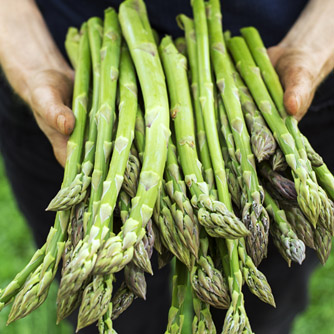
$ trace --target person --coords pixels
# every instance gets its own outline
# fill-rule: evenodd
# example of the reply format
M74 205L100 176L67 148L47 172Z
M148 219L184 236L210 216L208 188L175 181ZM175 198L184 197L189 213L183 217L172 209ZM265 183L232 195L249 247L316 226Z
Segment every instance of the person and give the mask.
M75 125L75 120L70 107L74 75L65 55L64 42L68 26L79 26L91 16L103 16L103 10L109 6L117 8L121 1L105 0L71 0L2 0L0 6L0 64L4 75L0 80L0 147L9 180L20 209L33 231L37 247L42 245L55 217L44 209L60 187L66 155L66 142ZM333 75L328 75L334 66L334 2L330 0L297 0L293 1L257 0L222 1L225 28L237 35L240 27L251 25L257 27L269 49L269 55L278 72L285 90L284 101L287 111L299 120L304 119L299 125L317 151L323 156L330 169L334 170L334 152L328 144L333 139L334 109L334 88ZM246 294L246 306L254 333L285 334L289 333L294 316L304 308L307 302L307 283L309 275L316 263L313 254L308 254L304 265L289 268L274 250L270 248L268 260L263 261L260 268L267 276L276 298L277 310L271 309L250 295ZM169 301L167 282L168 274L166 269L162 274L157 273L148 283L148 302L137 302L113 324L118 333L161 333L165 330ZM161 34L169 34L175 37L183 34L174 21L179 12L192 16L189 0L171 0L167 1L145 0L152 26ZM146 321L145 313L158 315ZM222 314L213 311L216 318L222 320ZM92 328L79 333L94 333Z

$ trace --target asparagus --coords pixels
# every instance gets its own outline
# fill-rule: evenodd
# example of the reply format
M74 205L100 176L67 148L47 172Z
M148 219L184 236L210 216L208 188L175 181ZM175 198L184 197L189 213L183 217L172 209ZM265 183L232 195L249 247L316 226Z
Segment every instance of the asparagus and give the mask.
M144 117L139 105L138 106L135 127L135 141L136 147L139 153L139 157L141 162L142 162L145 146L145 122Z
M45 246L45 252L40 265L23 281L28 271L27 269L32 269L41 259L41 250L37 251L28 265L19 276L14 284L19 284L14 291L12 286L4 291L7 294L2 294L2 299L14 296L13 291L16 295L8 320L8 324L25 316L41 305L47 297L48 291L51 284L56 273L61 256L65 246L65 240L67 233L67 226L69 221L70 211L65 211L56 213L55 224L50 230ZM86 23L82 25L77 68L74 85L73 102L73 110L76 121L76 126L68 141L67 148L67 157L64 174L63 187L69 186L76 174L79 164L80 166L83 143L84 132L86 120L88 95L90 76L90 52L89 48Z
M316 153L306 137L304 136L303 135L303 140L307 154L308 158L310 161L317 177L317 179L319 183L327 193L332 201L334 201L334 178L332 174L329 170L326 164L324 163L322 158Z
M168 319L167 328L164 334L181 334L183 326L184 318L184 312L183 308L187 289L188 273L187 268L180 262L176 259L175 268L175 272L172 281L173 282L172 289L172 297L171 306L168 313Z
M269 284L268 283L266 278L263 273L256 268L251 257L247 254L244 242L241 238L238 243L238 251L240 262L240 266L242 273L244 279L247 285L251 292L255 295L261 300L275 307L276 306L272 292Z
M217 308L224 309L228 308L230 303L230 298L228 292L228 288L226 283L221 273L214 266L212 258L208 255L208 239L203 233L200 240L200 245L201 243L199 258L196 262L191 271L190 279L194 294L198 298L204 302Z
M113 275L107 276L94 276L91 282L87 286L84 291L82 297L82 302L79 309L77 328L77 331L95 322L107 312L109 305L112 291Z
M204 123L204 119L201 108L199 97L199 87L198 80L199 80L197 53L197 43L195 33L195 29L193 20L182 14L177 17L177 21L179 25L185 32L185 36L190 69L191 79L191 88L193 100L195 115L196 123L197 139L199 154L203 167L204 179L209 186L210 191L214 186L214 176L211 164L211 159L205 131Z
M112 320L113 308L113 303L111 302L110 301L107 312L100 318L98 322L98 326L99 334L117 334L117 333L113 328Z
M187 52L187 46L186 42L185 37L179 37L175 39L175 46L179 53L183 55L184 56L186 56Z
M116 320L119 316L121 314L131 305L133 301L136 297L134 293L130 291L125 282L123 282L120 287L112 298L110 304L114 305L113 306L111 316L110 315L111 320Z
M130 197L134 197L136 193L137 187L138 178L140 171L140 164L139 160L136 156L131 153L130 152L129 158L127 162L125 171L124 180L122 186L123 189L127 192Z
M200 96L201 106L206 117L204 118L206 131L213 168L215 174L219 200L225 204L228 211L232 211L232 205L227 186L224 163L221 152L215 120L215 114L213 102L213 86L211 78L210 62L209 43L206 15L206 9L203 0L194 0L192 3L193 8L195 28L197 43L197 53L198 59ZM223 332L232 333L245 330L249 328L249 322L244 308L243 295L241 291L242 281L242 277L239 266L237 249L235 241L227 239L226 243L230 265L228 274L229 278L229 287L232 300L225 319ZM218 250L223 254L224 241L217 239ZM219 3L211 3L217 9L216 13L220 14Z
M315 246L314 241L315 235L314 230L312 226L305 217L301 211L298 207L283 206L287 219L290 224L294 230L300 240L302 240L306 246L315 249Z
M217 85L221 95L232 132L236 150L235 155L240 165L240 174L242 177L241 181L246 192L247 196L244 203L242 203L243 209L242 215L244 223L252 234L247 239L247 244L249 253L256 247L257 251L251 253L254 261L257 266L267 254L267 250L269 227L269 220L268 215L263 206L263 190L259 183L256 170L255 161L250 145L250 140L245 121L243 115L236 85L233 78L233 74L227 54L222 29L220 8L218 3L211 1L209 6L208 15L208 24L210 35L210 44L211 54Z
M203 179L197 155L195 140L191 101L186 72L186 59L177 50L169 37L165 37L162 41L160 48L162 58L165 69L171 102L171 113L175 126L175 132L177 147L180 157L180 161L185 177L185 181L188 186L193 197L192 202L196 209L198 209L198 220L200 224L204 226L208 234L215 237L225 237L236 238L247 234L248 232L238 219L234 216L233 212L227 210L225 204L220 202L211 200L208 194L207 185ZM224 166L218 141L215 145L219 151L217 154L216 172L215 170L217 180L225 180L225 171L220 166ZM219 190L220 194L229 197L227 185L223 181L219 181L220 185ZM210 122L207 126L213 126Z
M286 178L280 174L272 170L269 164L267 163L262 163L259 167L260 172L267 182L269 182L275 190L276 191L277 191L280 196L286 200L293 202L297 202L297 195L294 184L292 181Z
M80 36L78 29L74 27L70 27L67 32L65 40L65 48L68 56L73 68L75 69L77 65L77 58L79 50Z
M240 37L234 37L229 40L228 45L230 50L237 65L238 70L248 86L263 116L274 134L277 141L285 156L286 160L292 171L293 176L297 193L297 201L303 211L313 225L315 226L318 220L321 210L320 206L321 202L319 195L319 187L314 181L303 161L299 155L294 138L293 138L279 114L262 80L258 69L255 64L244 40Z
M270 162L274 171L284 171L286 170L288 166L284 155L282 151L279 147L277 147L275 152L272 156L271 155Z
M97 252L110 229L112 232L112 223L111 218L122 183L125 167L129 154L133 138L136 112L137 108L137 90L134 71L128 52L125 47L122 50L120 73L120 88L119 121L114 148L107 177L103 183L103 194L96 208L96 214L93 225L91 226L82 242L79 243L74 251L71 261L63 274L58 293L59 300L65 295L71 292L75 292L92 271L97 259ZM115 11L109 9L106 13L106 25L110 24L114 24L117 32L118 30L117 19ZM101 178L103 174L101 169Z
M314 233L314 239L315 247L317 254L318 257L320 261L323 265L326 263L331 252L332 242L332 234L326 229L320 225L317 225L317 226Z
M98 108L99 99L100 77L100 67L101 63L100 54L102 29L102 24L101 19L94 17L89 19L87 25L88 29L88 33L91 51L93 74L93 92L91 109L89 115L88 137L85 143L85 149L84 158L82 163L80 172L76 176L70 185L62 188L48 206L47 210L65 210L81 202L85 197L91 181L91 174L94 161L95 143L97 132L95 116Z
M216 328L211 315L209 305L203 302L199 299L194 296L193 297L193 306L195 314L194 317L192 325L192 334L216 334Z
M284 210L281 210L276 202L272 198L268 192L266 192L265 197L265 203L268 211L273 219L273 223L271 225L270 230L275 244L283 257L287 262L290 267L292 261L301 264L305 258L305 244L298 238L296 234L293 230L286 217Z
M301 132L299 131L297 120L290 115L288 115L285 109L283 101L283 89L280 83L278 76L275 71L266 52L264 45L258 32L255 28L250 27L241 29L243 35L263 76L264 80L280 114L284 120L288 130L293 137L301 160L309 176L313 181L315 185L315 190L317 187L317 194L320 201L319 210L319 223L333 234L334 228L334 216L331 208L331 204L324 190L317 184L317 180L314 172L308 159L307 153Z
M108 239L101 250L95 268L97 272L116 272L122 269L132 259L134 244L142 239L145 233L145 227L152 215L163 173L166 157L169 132L168 102L163 73L156 46L152 34L147 29L148 20L143 18L143 12L137 12L139 5L145 6L140 0L127 0L121 4L119 14L121 26L136 68L144 98L146 111L145 116L146 123L145 148L137 193L132 202L132 209L129 218L123 226L121 232L113 237Z
M248 89L245 85L235 67L229 55L226 53L226 58L229 62L235 84L237 86L240 100L240 102L247 126L250 132L251 143L253 152L258 161L268 160L274 153L276 148L276 142L270 130L266 124L261 114L257 108L253 99Z

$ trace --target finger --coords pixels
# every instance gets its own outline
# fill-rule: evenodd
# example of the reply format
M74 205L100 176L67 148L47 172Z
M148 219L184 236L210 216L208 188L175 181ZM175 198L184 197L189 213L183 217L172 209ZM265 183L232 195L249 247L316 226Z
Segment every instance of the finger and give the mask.
M61 134L67 136L71 134L73 130L75 123L75 119L73 113L70 108L66 105L67 101L64 101L62 95L58 90L51 87L37 87L32 96L32 107L34 112L51 128L57 131Z
M288 113L295 116L297 119L301 119L306 112L311 103L314 93L315 87L314 82L314 78L307 65L300 57L292 56L287 55L281 58L277 61L276 68L284 88L284 104ZM299 65L303 63L303 66Z

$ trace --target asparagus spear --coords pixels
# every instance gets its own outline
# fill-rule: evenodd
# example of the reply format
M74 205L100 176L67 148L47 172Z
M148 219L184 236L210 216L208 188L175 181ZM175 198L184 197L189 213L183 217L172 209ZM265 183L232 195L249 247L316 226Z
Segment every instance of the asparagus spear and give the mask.
M145 123L144 116L141 109L139 103L138 106L136 118L135 131L135 141L136 147L139 153L139 158L142 163L142 161L145 147Z
M135 196L138 184L138 179L140 171L140 164L139 160L134 154L130 153L129 158L127 162L124 176L124 180L122 186L123 189L127 192L130 197L134 197Z
M216 328L211 315L209 305L203 302L194 295L193 298L193 305L195 314L194 317L192 325L192 334L216 334Z
M274 154L276 147L276 142L270 130L264 120L261 114L257 108L253 99L248 89L245 85L235 67L229 55L227 53L226 58L229 62L235 84L237 86L240 100L240 102L247 126L250 132L251 143L253 152L258 161L268 160L270 156Z
M116 320L119 316L121 314L131 305L133 301L136 297L134 293L130 291L125 282L123 282L120 287L112 298L110 304L112 304L113 305L112 310L109 315L111 320ZM107 316L107 314L104 315Z
M97 272L115 272L120 270L132 259L134 244L142 239L145 233L145 227L152 215L163 173L167 150L167 145L169 134L168 100L163 73L156 46L152 35L148 30L146 19L142 19L143 13L138 11L138 4L144 6L141 0L125 0L120 7L119 18L125 38L129 47L132 58L134 62L143 93L146 111L145 115L146 127L145 150L143 158L143 165L141 170L138 188L136 196L132 201L132 209L129 218L123 226L119 234L107 240L100 252L95 268Z
M79 50L80 36L78 29L74 27L70 27L67 32L65 40L65 48L68 56L73 68L75 69L77 65L77 58Z
M204 116L205 126L212 161L213 169L215 174L219 200L225 204L228 211L232 211L232 206L231 199L229 195L226 181L224 161L223 161L219 142L215 119L215 114L213 102L213 86L211 78L210 62L209 43L206 15L206 9L203 0L194 0L192 3L193 8L195 28L197 43L198 69L199 73L200 99ZM230 292L232 299L225 320L223 332L232 333L246 330L250 328L248 319L244 308L243 295L241 291L242 281L242 277L239 266L236 241L227 239L226 244L228 250L229 264L229 273L228 271ZM218 250L223 254L224 241L217 239ZM219 3L212 3L217 9L217 13L220 14Z
M269 164L267 163L262 163L259 167L260 172L267 182L269 182L278 194L285 199L292 202L296 202L297 200L297 195L294 184L292 181L284 177L280 174L272 170Z
M194 23L193 20L182 14L177 17L177 21L180 27L185 31L185 35L191 78L191 89L193 100L195 114L198 149L203 168L204 175L204 179L209 186L210 191L214 186L214 176L212 168L211 161L204 124L204 119L200 105L199 94L198 76L197 43L195 33Z
M275 152L272 156L271 155L270 162L274 171L284 171L286 170L288 166L284 155L282 151L279 147L277 147Z
M120 88L119 121L114 148L107 177L103 183L103 194L96 208L97 213L93 224L82 242L78 244L75 250L70 263L66 268L61 281L58 293L59 300L65 295L71 292L75 292L92 271L94 267L97 257L97 252L108 233L112 228L112 223L111 218L122 183L125 167L129 154L133 138L136 112L137 108L137 90L135 76L130 57L125 46L122 50L120 73ZM105 15L111 14L110 21L114 20L117 27L115 12L110 10ZM110 18L106 17L107 21Z
M58 212L55 219L55 225L50 230L45 246L45 255L41 258L41 249L36 252L32 260L19 277L16 277L16 286L13 292L13 286L9 289L5 290L1 297L2 300L16 295L8 320L8 324L25 316L41 305L47 297L48 291L51 284L56 273L61 256L65 246L65 240L67 233L67 227L70 215L69 211L63 212ZM78 171L76 170L80 164L83 144L84 132L86 120L89 84L90 78L90 54L86 24L82 25L77 70L74 84L73 105L73 110L76 120L76 126L67 144L67 158L65 168L63 183L63 187L69 186ZM28 270L33 268L42 259L42 263L24 280Z
M217 201L213 201L208 197L207 185L203 179L197 155L195 142L194 127L194 122L192 114L192 108L186 72L186 58L179 53L169 37L165 37L162 41L160 48L162 58L165 69L171 102L171 113L175 126L175 132L177 147L180 157L180 161L185 178L187 184L193 197L192 201L198 210L198 215L199 223L205 227L209 235L216 237L220 236L234 238L248 234L247 230L234 215L231 211L227 210L225 204ZM214 145L220 150L217 154L219 160L216 164L216 176L217 180L225 180L225 171L221 169L220 164L224 164L221 154L219 142ZM219 181L220 185L219 190L220 194L229 197L227 184L223 184L223 181ZM212 126L216 127L214 119L214 126L211 122L206 126Z
M113 303L110 302L108 308L107 312L100 318L98 322L98 326L99 334L117 334L117 333L113 328L112 320L112 315L114 310L113 307Z
M318 182L322 186L329 196L332 201L334 201L334 178L332 174L329 170L326 164L324 163L322 158L315 151L305 136L303 136L303 140L307 154L308 158L310 161L312 165L312 167L316 174Z
M172 290L172 299L170 308L168 314L168 319L167 328L164 334L181 334L183 326L184 318L184 312L183 308L187 289L188 273L187 269L180 261L176 260L175 267L175 272L172 281L173 281Z
M182 36L175 39L175 46L179 53L183 55L184 56L186 56L187 52L187 46L185 38L185 37L182 37Z
M238 70L248 86L262 114L266 120L281 148L284 153L286 160L292 171L297 193L297 199L300 206L303 211L309 219L311 223L315 226L318 220L321 210L320 206L321 202L318 191L319 187L314 181L303 161L300 157L294 139L289 132L284 122L281 118L262 80L258 69L255 64L244 40L240 37L234 37L229 40L228 45L230 50L237 65Z
M258 265L267 254L267 250L269 227L269 220L268 215L263 206L263 190L259 183L256 170L255 161L250 145L250 139L244 119L238 94L238 90L233 79L233 74L227 54L222 29L220 8L218 3L211 1L208 12L208 25L210 34L209 38L210 42L211 55L218 88L222 97L225 109L231 128L236 149L236 157L240 166L240 173L247 195L246 201L242 203L243 209L242 215L244 223L251 232L251 236L247 238L248 251L253 250L256 244L257 253L252 252L253 261Z
M264 45L258 32L255 28L250 27L241 29L241 31L258 66L263 76L264 80L273 99L280 114L284 120L287 128L294 139L301 160L309 176L315 184L320 202L319 209L319 223L333 234L334 228L334 217L329 200L324 190L317 184L317 180L315 174L312 169L310 161L308 159L302 135L298 127L297 120L290 115L288 115L285 109L283 101L283 89L280 83L278 76L275 71L266 52Z
M289 266L291 265L291 261L301 264L305 258L305 244L298 238L296 234L293 230L286 217L284 210L281 210L276 202L275 202L267 191L265 194L265 203L268 211L273 219L270 229L275 244L285 260L286 260Z
M97 132L95 116L98 108L99 100L100 76L100 64L101 66L100 52L103 29L101 19L94 16L93 18L89 19L87 25L88 29L88 33L91 51L93 75L93 92L91 108L89 115L88 137L85 143L85 149L84 158L82 163L80 172L76 176L70 185L62 188L48 206L47 210L66 210L82 201L85 197L91 181L91 174L94 162L95 144Z

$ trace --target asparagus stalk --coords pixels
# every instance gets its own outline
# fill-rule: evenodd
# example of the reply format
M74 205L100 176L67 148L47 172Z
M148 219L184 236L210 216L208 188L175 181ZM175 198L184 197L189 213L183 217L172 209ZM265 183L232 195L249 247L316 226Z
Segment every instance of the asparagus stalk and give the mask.
M187 46L185 38L185 37L182 37L182 36L175 39L175 46L179 53L186 57L187 53Z
M207 186L203 179L201 171L201 166L198 160L196 149L194 130L194 122L192 114L192 108L186 70L186 58L179 53L169 37L165 37L162 41L160 48L162 58L165 69L171 102L171 113L175 126L175 132L177 147L180 157L180 162L185 176L185 180L193 197L192 201L198 210L198 219L200 224L204 226L208 234L215 237L227 237L234 238L242 236L248 233L246 229L234 215L231 211L227 210L225 205L220 202L211 200L208 195ZM223 180L226 180L225 173L217 162L215 171L217 180L220 180L220 194L229 198L227 183L223 184ZM224 168L224 165L218 141L214 146L219 148L218 156ZM212 123L207 124L216 128L215 119L213 126Z
M141 109L139 103L138 106L136 118L135 131L135 141L136 147L139 153L139 158L142 163L142 161L145 147L145 123L144 116Z
M293 230L286 217L284 210L281 210L276 202L272 198L268 192L266 192L265 197L265 203L268 211L273 219L273 222L270 227L272 236L275 244L283 257L287 262L290 267L292 261L302 264L305 257L305 244L298 238L296 234Z
M195 33L195 29L193 20L182 14L177 17L177 21L180 27L185 31L185 35L191 78L191 89L193 100L195 114L197 138L198 148L200 159L202 163L204 175L204 179L209 186L210 191L214 186L214 176L211 163L211 159L205 131L204 120L199 98L198 71L197 48L197 43Z
M315 174L312 169L310 161L308 159L307 153L301 132L299 131L297 120L290 115L288 115L285 109L283 101L283 89L280 83L278 76L275 71L266 52L264 45L258 32L255 28L249 27L247 28L243 28L241 31L257 64L258 65L269 91L275 103L280 114L284 120L288 130L295 140L296 145L300 158L306 169L308 174L315 184L317 189L318 197L320 200L319 211L319 223L333 234L334 228L334 216L331 208L331 204L324 190L317 184L317 180Z
M45 246L45 254L40 265L23 281L25 274L27 274L27 270L23 270L23 275L19 275L20 280L15 282L23 285L16 287L15 292L16 296L8 319L8 324L29 314L43 303L47 296L49 288L56 273L61 256L65 246L65 241L70 214L69 210L62 212L58 212L55 219L55 225L50 230ZM84 133L87 111L88 94L90 78L90 52L88 40L87 28L86 23L82 25L78 61L74 86L73 103L73 110L76 120L76 126L67 144L67 158L65 168L63 183L63 187L69 186L78 171L78 166L80 166L83 144ZM32 260L26 269L31 269L40 259L41 252L39 249L34 255ZM13 293L13 288L10 289L5 291ZM9 297L8 294L2 297ZM19 288L22 291L18 292Z
M121 270L126 264L132 260L134 244L142 239L145 233L145 227L152 215L163 173L166 158L169 133L168 101L162 68L155 43L146 21L138 11L140 6L144 6L143 1L133 0L127 0L120 5L119 17L123 32L136 68L144 98L146 110L145 114L146 126L145 150L136 197L132 201L132 209L129 218L123 226L121 232L113 237L108 239L101 250L95 268L97 272L115 272Z
M140 162L139 160L134 154L130 153L129 158L127 162L122 187L127 193L130 197L134 197L135 196L138 185L138 181L140 170Z
M112 320L116 320L119 316L121 314L131 305L133 301L136 297L134 293L128 288L125 282L123 282L120 287L112 298L110 304L113 304L112 311L110 314L110 319ZM105 316L107 315L106 313Z
M65 48L68 56L73 68L75 69L77 65L77 58L79 50L80 36L78 29L74 27L70 27L67 32L65 40Z
M113 328L112 320L113 308L113 303L110 302L108 308L107 312L100 318L98 322L98 326L99 334L117 334L117 333Z
M327 193L332 201L334 201L334 178L332 174L329 170L326 164L324 163L322 158L315 151L305 136L303 136L303 140L307 154L308 158L310 161L317 177L317 179L319 183Z
M192 3L193 8L195 28L197 43L197 53L198 59L200 96L201 106L203 111L206 131L213 168L215 174L219 200L224 203L229 211L232 211L232 205L227 186L224 163L220 147L219 142L215 119L215 114L213 102L213 86L211 78L208 31L206 17L206 9L203 0L194 0ZM227 239L226 242L230 266L229 275L229 286L232 299L225 320L223 332L229 333L233 333L238 331L242 332L250 328L248 319L244 308L243 295L241 291L242 281L242 277L239 266L236 241ZM222 252L224 244L221 240L217 239L218 250ZM218 13L220 11L218 6Z
M292 181L286 178L280 174L272 170L270 165L267 163L262 163L259 167L260 172L267 182L269 182L272 186L278 193L281 197L287 200L292 202L296 202L297 200L297 195L294 184Z
M257 249L256 255L253 251L252 254L254 262L258 265L267 254L267 250L269 227L269 220L268 215L263 206L263 190L259 183L256 170L255 161L250 145L250 139L242 111L237 88L234 81L229 59L228 59L222 30L220 6L218 2L210 1L208 8L208 24L210 35L210 41L211 55L218 88L222 97L226 112L231 128L236 149L236 156L240 165L240 172L247 195L246 203L242 203L243 207L242 217L244 223L251 232L251 236L247 238L248 251L253 250L255 244Z
M297 193L297 199L301 208L312 224L316 226L321 210L320 206L321 202L318 191L319 187L314 181L313 177L309 174L307 167L304 166L304 161L300 158L295 141L289 132L284 122L280 116L262 80L258 69L255 64L244 40L240 37L234 37L229 40L228 45L230 50L237 65L238 70L248 86L262 114L272 131L281 148L284 153L286 160L292 171L293 176Z
M229 62L235 84L237 86L240 100L240 102L247 126L250 132L251 143L253 152L258 161L268 160L274 153L276 148L276 142L270 130L266 124L260 112L257 108L253 99L248 89L245 85L235 67L229 55L226 53L226 58Z
M120 88L119 121L114 148L107 177L103 183L103 194L96 209L97 213L93 224L82 242L78 244L75 250L70 263L66 268L62 278L58 294L58 298L60 299L71 291L75 292L92 271L97 259L97 252L103 242L109 231L112 231L112 215L123 180L124 171L131 147L134 134L134 129L137 106L137 89L135 76L129 53L124 46L122 53L120 71ZM107 14L112 14L111 19L116 20L115 12L108 10Z
M172 296L171 306L168 313L168 319L167 328L164 334L181 334L183 326L184 320L184 305L185 297L187 289L188 273L187 269L180 261L176 260L175 267L175 272L173 277Z
M100 18L94 17L88 20L88 33L90 44L92 61L93 75L93 92L91 109L89 115L88 137L85 143L85 149L84 158L82 163L80 172L76 176L71 184L66 187L62 187L55 197L50 203L46 210L52 210L52 211L69 209L76 204L80 203L86 196L87 191L91 181L91 173L93 168L96 136L97 133L95 116L98 107L99 91L100 69L100 54L102 29L102 23Z

